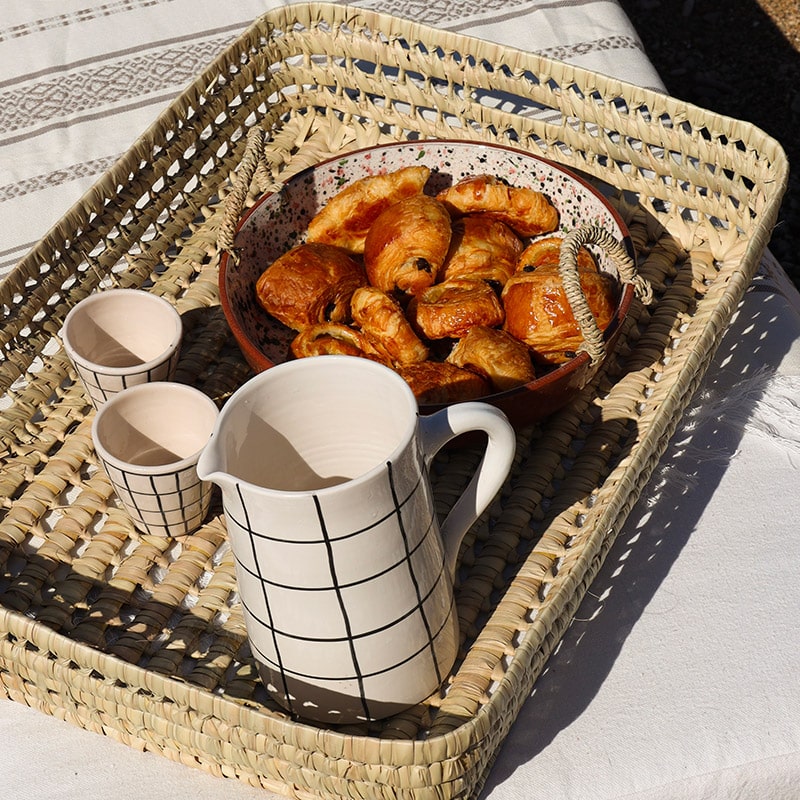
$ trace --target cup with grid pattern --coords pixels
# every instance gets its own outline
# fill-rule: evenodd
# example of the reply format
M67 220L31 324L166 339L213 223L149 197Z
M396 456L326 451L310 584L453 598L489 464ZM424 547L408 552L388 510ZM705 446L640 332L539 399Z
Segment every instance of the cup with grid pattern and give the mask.
M114 395L127 388L149 382L171 380L175 375L183 333L181 316L169 301L148 291L136 289L109 289L89 295L72 308L65 319L62 334L64 348L93 405L98 408Z
M218 407L208 396L192 386L167 381L141 384L117 393L97 411L92 426L92 437L99 460L114 487L117 497L137 528L146 534L176 537L191 533L201 525L209 509L212 486L198 477L197 466L199 456L211 433L218 414Z

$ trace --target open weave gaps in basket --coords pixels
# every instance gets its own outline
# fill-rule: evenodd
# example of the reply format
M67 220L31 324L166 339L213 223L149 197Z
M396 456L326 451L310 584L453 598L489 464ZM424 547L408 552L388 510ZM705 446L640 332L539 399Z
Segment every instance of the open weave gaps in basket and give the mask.
M0 404L0 688L7 696L119 740L213 772L302 797L450 798L474 795L516 714L571 618L695 390L768 240L786 182L786 161L779 144L751 126L559 62L345 6L311 3L274 10L256 22L202 73L87 195L64 216L0 286ZM519 436L514 468L501 494L464 541L456 592L463 640L460 657L442 692L406 713L369 728L326 729L286 718L265 696L248 649L219 505L198 532L177 542L137 534L97 465L88 434L93 412L75 379L57 336L67 311L92 290L115 285L144 287L175 302L187 329L178 379L199 387L221 404L249 375L218 307L217 276L222 202L241 157L248 128L264 127L268 168L256 176L248 201L321 159L369 145L412 138L460 138L513 144L579 171L605 187L630 228L640 270L659 298L651 312L635 305L621 344L592 383L563 411ZM445 513L463 488L478 455L469 449L437 458L433 478L440 513Z

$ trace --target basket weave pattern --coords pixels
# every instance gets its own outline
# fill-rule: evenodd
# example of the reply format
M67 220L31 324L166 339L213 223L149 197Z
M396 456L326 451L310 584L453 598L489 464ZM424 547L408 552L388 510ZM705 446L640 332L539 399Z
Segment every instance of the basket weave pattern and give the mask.
M354 8L313 3L275 10L261 18L200 76L0 285L2 320L0 459L0 693L73 723L206 770L299 797L443 798L469 796L479 790L492 759L666 445L751 278L771 232L786 183L787 162L779 145L754 127L561 63ZM220 507L200 530L180 542L140 535L122 511L91 447L92 410L59 343L58 332L68 309L93 290L111 286L147 288L175 302L187 330L177 379L197 386L221 404L250 375L217 304L218 235L249 127L266 129L265 167L255 173L246 204L306 166L359 147L411 138L456 138L512 144L575 169L606 189L631 230L640 272L655 290L656 302L649 310L636 301L621 343L590 385L548 422L519 433L516 464L501 495L464 541L456 595L463 641L459 659L441 694L392 719L368 728L327 729L291 721L265 697L248 649ZM432 479L442 515L463 489L480 454L462 449L438 457Z

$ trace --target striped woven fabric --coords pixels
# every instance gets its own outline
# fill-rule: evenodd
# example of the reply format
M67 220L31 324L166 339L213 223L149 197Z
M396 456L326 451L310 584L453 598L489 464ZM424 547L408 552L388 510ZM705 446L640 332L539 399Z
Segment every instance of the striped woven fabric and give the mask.
M274 0L238 0L226 4L213 0L65 0L56 4L42 1L6 4L0 24L0 275L4 275L126 149L186 84L259 15L279 4ZM456 3L451 0L365 0L357 5L543 54L642 85L658 88L660 80L643 54L639 38L617 3L607 0L472 0Z

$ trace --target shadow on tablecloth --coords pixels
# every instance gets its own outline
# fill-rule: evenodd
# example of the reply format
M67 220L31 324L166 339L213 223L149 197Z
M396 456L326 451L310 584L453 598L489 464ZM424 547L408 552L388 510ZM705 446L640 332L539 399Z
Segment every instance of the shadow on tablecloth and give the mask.
M800 298L777 266L775 272L761 268L721 342L712 365L644 493L632 511L569 628L537 682L487 780L482 797L549 746L558 735L583 714L603 684L628 637L686 545L739 448L745 430L774 440L800 463Z

